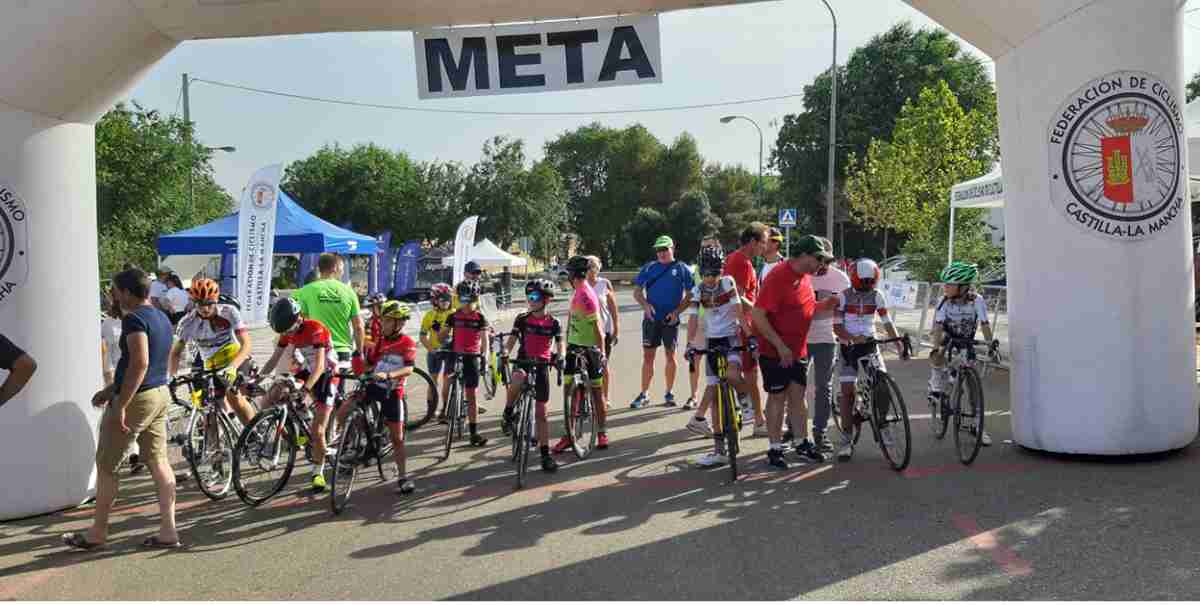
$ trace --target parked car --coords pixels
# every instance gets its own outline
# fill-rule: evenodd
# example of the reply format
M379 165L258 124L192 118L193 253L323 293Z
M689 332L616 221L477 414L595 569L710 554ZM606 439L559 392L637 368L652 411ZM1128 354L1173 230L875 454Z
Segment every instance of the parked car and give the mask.
M880 265L883 280L894 281L908 281L910 272L905 269L907 258L902 255L897 255L885 259Z

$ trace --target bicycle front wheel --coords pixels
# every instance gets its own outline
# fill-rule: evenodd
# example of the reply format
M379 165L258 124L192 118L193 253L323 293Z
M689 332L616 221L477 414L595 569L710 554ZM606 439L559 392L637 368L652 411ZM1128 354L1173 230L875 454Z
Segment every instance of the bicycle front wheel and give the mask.
M911 439L910 424L907 410L902 394L893 379L885 372L881 371L877 373L872 402L874 407L871 415L875 425L881 451L894 470L899 471L907 467L911 456Z
M930 427L935 438L940 440L944 437L949 423L949 418L943 412L946 406L947 399L945 393L938 393L937 399L929 398L930 416Z
M351 496L359 468L368 461L369 451L369 432L366 416L361 409L353 410L347 419L340 446L333 458L333 466L331 492L331 507L334 514L340 514L346 507Z
M961 385L956 395L955 406L956 413L954 419L956 448L960 462L965 465L970 465L979 454L984 428L984 401L979 376L973 368L966 367L960 371Z
M492 355L489 355L482 371L482 382L484 387L485 397L488 400L493 399L497 391L498 380L497 375L498 369Z
M595 447L597 436L595 428L595 415L591 405L590 395L588 387L577 380L571 389L569 395L564 403L564 419L568 436L571 440L573 450L579 460L584 460L591 454Z
M721 397L720 408L722 417L721 422L725 438L730 470L730 481L736 481L738 476L737 457L740 448L739 435L740 414L734 404L737 400L735 391L729 385L724 385L721 390Z
M242 433L234 450L233 467L233 485L240 499L249 506L258 506L282 490L293 472L298 451L297 432L291 421L285 420L283 409L277 409L257 415Z
M450 388L449 397L447 403L446 416L447 420L444 444L443 460L447 460L449 456L459 418L459 409L460 402L457 382L452 382Z
M520 400L520 408L519 423L513 432L514 436L515 461L517 465L517 478L516 489L524 488L528 467L531 444L530 428L533 403L531 398L527 395Z
M404 396L401 403L404 407L405 428L406 432L416 429L428 423L435 415L439 402L436 384L432 377L424 370L420 368L414 368L413 372L405 381ZM415 412L420 415L414 417L410 415Z
M202 414L194 414L188 432L189 465L202 493L212 500L220 500L227 496L232 480L232 465L234 453L234 444L232 429L220 411L213 410Z

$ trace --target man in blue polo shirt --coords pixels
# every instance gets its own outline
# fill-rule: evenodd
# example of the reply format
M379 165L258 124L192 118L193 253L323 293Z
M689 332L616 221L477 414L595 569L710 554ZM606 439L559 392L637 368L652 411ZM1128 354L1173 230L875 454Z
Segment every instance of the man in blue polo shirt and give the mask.
M664 234L655 240L656 259L643 266L635 281L634 298L643 309L644 313L642 328L644 354L643 358L641 391L632 403L630 408L638 409L648 404L647 392L654 375L655 352L660 345L664 348L666 360L666 392L664 398L664 406L675 406L672 392L677 368L675 353L679 319L676 309L690 302L692 289L695 285L691 269L685 264L675 260L673 239Z

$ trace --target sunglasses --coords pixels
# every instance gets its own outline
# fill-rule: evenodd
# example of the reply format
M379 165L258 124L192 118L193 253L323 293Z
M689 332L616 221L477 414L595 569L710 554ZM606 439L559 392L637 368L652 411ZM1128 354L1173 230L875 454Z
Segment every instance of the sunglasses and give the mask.
M532 292L527 295L527 300L530 302L540 302L543 298L543 294L536 292Z
M670 248L664 247L659 247L661 248L656 248L656 253L662 253L667 252L671 249Z
M703 272L700 277L720 277L721 273L718 271L715 271L711 272Z
M196 306L201 308L206 307L216 306L218 303L211 301L196 301Z

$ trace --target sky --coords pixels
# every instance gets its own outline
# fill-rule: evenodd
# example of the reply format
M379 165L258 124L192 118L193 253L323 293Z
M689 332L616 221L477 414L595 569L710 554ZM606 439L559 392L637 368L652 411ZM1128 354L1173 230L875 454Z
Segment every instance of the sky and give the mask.
M660 18L663 83L630 87L418 101L411 32L325 34L185 42L161 60L126 98L166 113L181 113L181 75L296 94L382 104L494 111L598 111L676 106L797 94L831 63L832 23L820 0L791 0L663 13ZM303 159L327 143L348 147L365 142L405 152L415 160L477 162L484 140L499 134L524 139L528 157L540 160L544 143L567 131L595 121L616 129L640 122L666 144L685 131L693 135L705 160L758 169L758 138L752 125L740 120L721 125L720 117L735 113L753 118L763 130L765 165L784 115L801 111L801 97L727 107L667 112L586 117L507 117L434 114L332 105L239 91L195 82L190 91L191 118L204 145L237 147L234 153L217 152L213 161L217 182L237 197L252 173L263 166ZM900 0L836 0L831 3L838 15L838 62L843 65L852 50L905 19L920 28L935 27L936 23ZM1200 10L1187 14L1184 45L1184 74L1200 72ZM960 40L966 50L986 60L986 54Z

